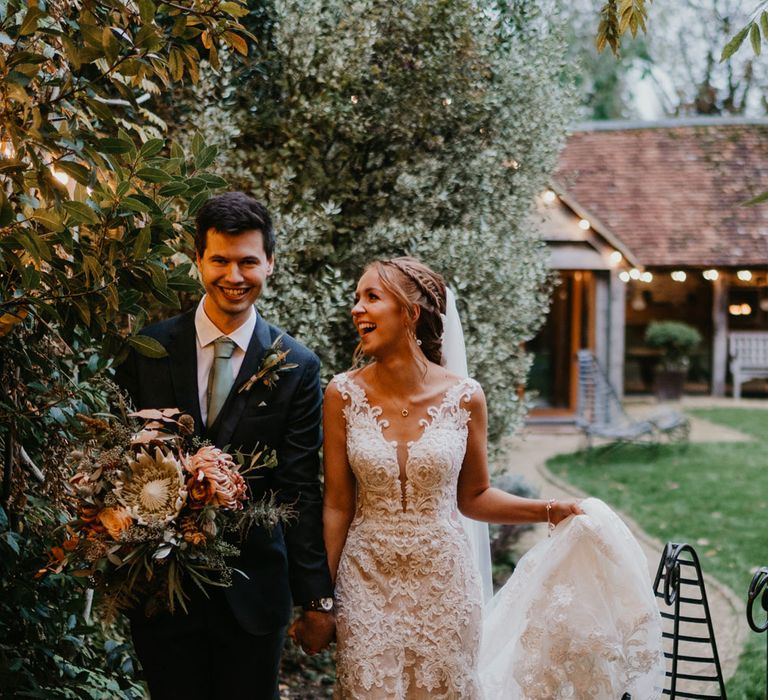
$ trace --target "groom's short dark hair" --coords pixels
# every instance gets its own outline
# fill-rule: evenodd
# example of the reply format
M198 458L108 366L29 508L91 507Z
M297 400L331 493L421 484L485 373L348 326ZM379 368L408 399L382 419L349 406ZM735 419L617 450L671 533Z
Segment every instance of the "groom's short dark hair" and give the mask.
M195 246L197 254L202 258L207 244L207 232L212 228L221 233L235 235L249 231L258 230L262 233L264 251L268 258L273 258L275 243L275 236L271 218L266 208L259 202L243 192L228 192L212 197L201 207L196 217L196 225Z

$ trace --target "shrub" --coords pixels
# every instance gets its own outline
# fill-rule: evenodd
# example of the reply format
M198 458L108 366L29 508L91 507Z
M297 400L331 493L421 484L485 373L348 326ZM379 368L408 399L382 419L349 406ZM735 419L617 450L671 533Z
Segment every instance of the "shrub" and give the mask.
M367 261L411 253L443 273L457 294L465 330L470 371L483 385L489 400L491 441L518 426L525 411L516 389L525 383L530 360L521 345L538 331L547 310L549 287L546 257L531 207L555 162L570 116L571 96L563 78L562 47L552 3L447 1L436 2L373 0L272 0L259 15L259 53L250 71L239 71L225 62L218 77L206 69L192 95L177 102L173 120L181 143L192 124L215 136L223 157L218 172L267 203L275 215L278 231L277 268L260 308L269 319L286 327L321 355L326 379L349 366L356 339L349 317L355 283Z
M687 324L675 321L655 321L650 323L645 332L645 341L649 346L664 349L664 363L665 369L673 370L680 369L687 369L690 363L690 352L701 343L702 337L698 330Z

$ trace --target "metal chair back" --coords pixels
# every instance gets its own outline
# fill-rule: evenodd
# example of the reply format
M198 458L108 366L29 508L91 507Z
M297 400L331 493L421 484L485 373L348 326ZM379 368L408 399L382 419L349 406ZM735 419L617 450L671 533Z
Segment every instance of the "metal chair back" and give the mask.
M750 627L755 633L766 633L768 630L768 567L761 567L754 575L749 588L746 609L747 620ZM766 618L761 622L756 621L754 615L755 603L759 603ZM768 634L766 634L766 697L768 697Z
M667 679L663 693L673 699L682 698L727 698L705 586L698 557L694 549L688 544L668 543L660 560L654 583L654 592L659 601L660 610L664 623L665 656L667 660Z
M596 425L615 425L629 421L618 395L592 351L582 349L577 352L578 370L578 388L576 418L579 426Z

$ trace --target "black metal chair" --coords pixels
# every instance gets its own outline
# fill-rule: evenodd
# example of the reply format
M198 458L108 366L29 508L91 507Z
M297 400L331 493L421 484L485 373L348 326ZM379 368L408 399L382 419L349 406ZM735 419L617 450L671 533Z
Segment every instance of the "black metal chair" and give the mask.
M660 560L654 583L654 592L659 601L660 612L664 622L665 656L668 660L667 681L663 692L671 698L719 698L726 699L726 692L704 582L698 557L694 549L688 544L668 543Z
M602 448L606 451L624 444L641 444L655 446L662 437L672 442L683 441L687 442L690 428L690 423L687 417L675 411L664 411L644 420L636 420L629 417L625 412L617 392L592 351L588 350L580 350L577 354L579 379L576 418L576 423L586 436L588 453L592 453L595 439L602 439L610 441Z
M768 567L762 567L754 575L749 588L748 592L746 612L747 620L750 627L755 633L765 633L768 629ZM766 619L761 623L756 622L754 615L755 602L759 602ZM766 693L768 697L768 633L766 636Z

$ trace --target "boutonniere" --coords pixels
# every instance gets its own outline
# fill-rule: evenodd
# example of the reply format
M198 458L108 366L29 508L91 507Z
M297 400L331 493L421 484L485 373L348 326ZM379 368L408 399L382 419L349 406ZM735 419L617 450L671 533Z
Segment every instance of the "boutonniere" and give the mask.
M283 333L275 339L275 340L267 351L257 372L250 377L242 386L238 392L249 391L257 382L261 382L271 390L279 379L281 373L284 373L299 366L295 363L290 363L286 362L286 358L291 349L282 350L282 343Z

